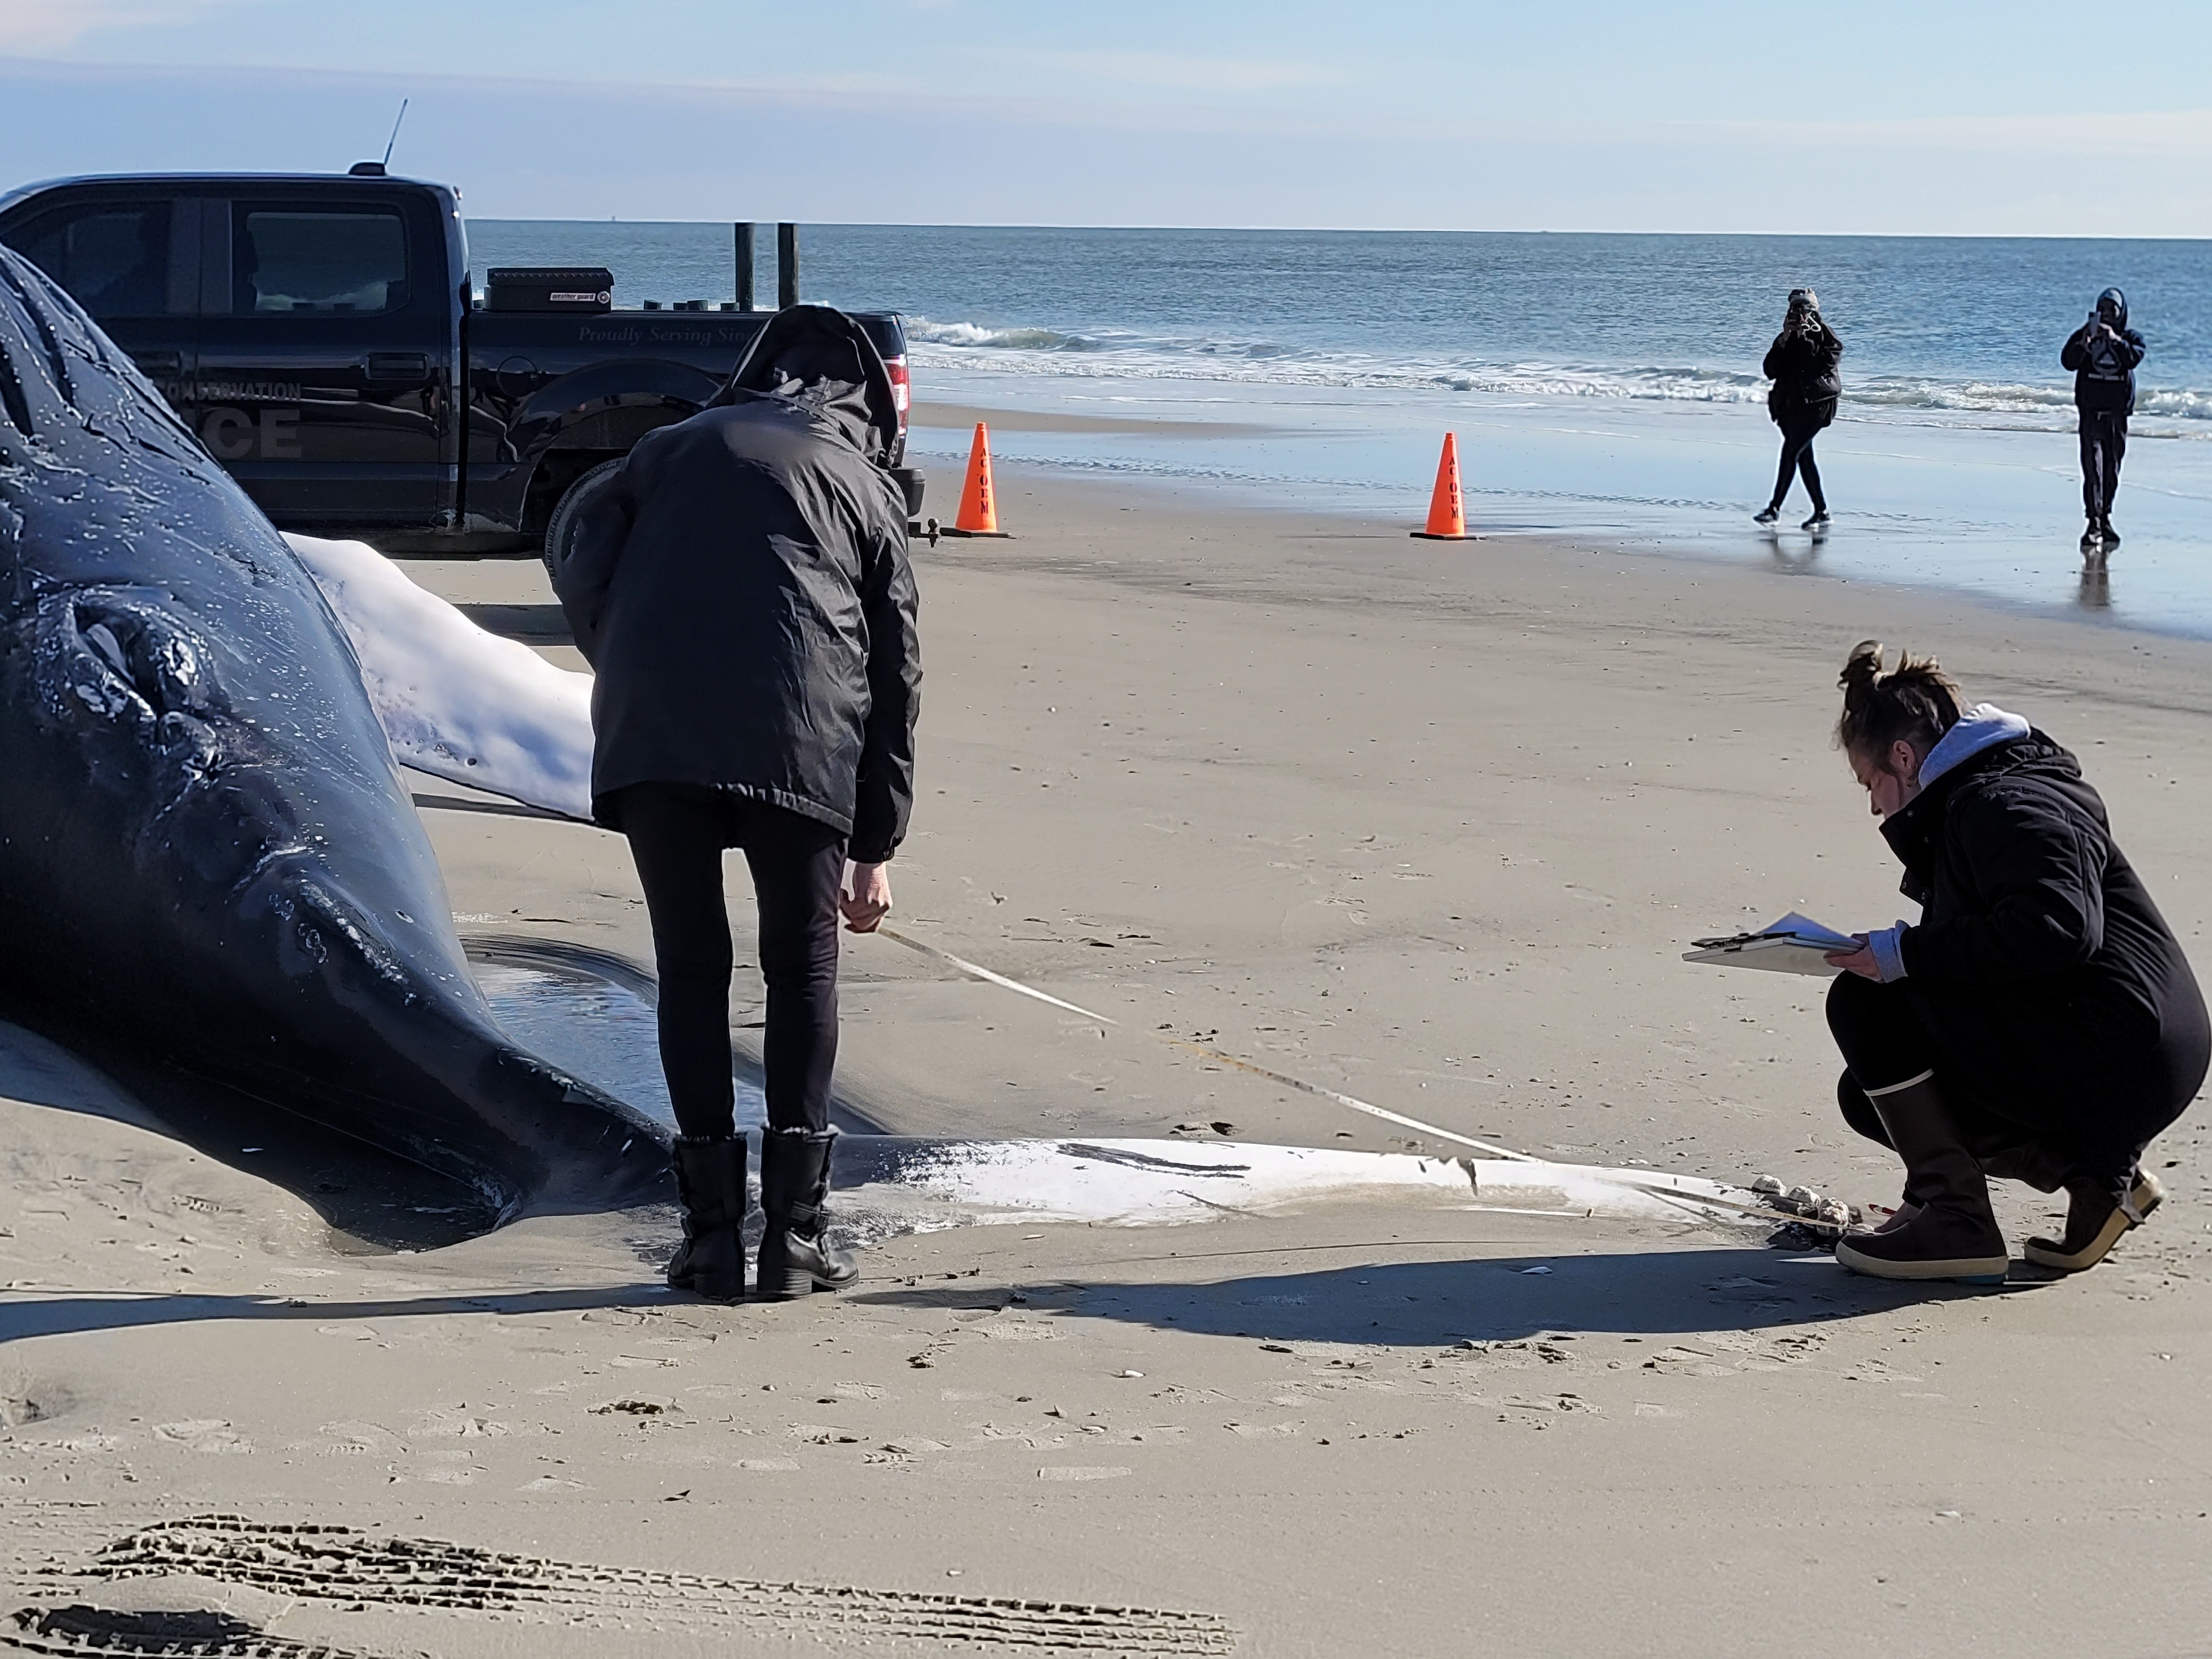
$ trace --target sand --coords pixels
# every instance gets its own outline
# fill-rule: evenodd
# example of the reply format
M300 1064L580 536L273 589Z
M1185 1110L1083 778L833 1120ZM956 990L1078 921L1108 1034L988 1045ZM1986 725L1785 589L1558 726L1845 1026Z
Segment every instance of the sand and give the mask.
M0 1030L0 1573L15 1607L192 1610L349 1653L993 1651L1018 1638L1117 1652L1705 1654L1721 1642L1839 1652L2195 1650L2212 1615L2212 1441L2201 1406L2212 1340L2201 1109L2154 1149L2171 1201L2095 1273L1992 1292L1879 1285L1712 1223L1533 1213L1375 1195L1174 1228L994 1224L887 1241L859 1291L796 1307L711 1309L656 1288L667 1215L542 1218L453 1248L398 1255L331 1231L310 1205L252 1175L252 1156L189 1151L69 1055ZM1189 1036L1447 1129L1565 1159L1740 1179L1766 1170L1861 1202L1894 1200L1893 1169L1839 1125L1817 981L1682 965L1686 939L1797 908L1846 928L1903 915L1893 866L1827 734L1836 667L1863 636L1938 650L1973 692L2029 715L2081 752L2127 848L2193 951L2212 907L2200 828L2212 805L2212 646L1807 574L1505 538L1440 547L1384 525L1004 471L1000 510L1016 540L919 548L927 659L921 803L893 876L902 928L1121 1022L1108 1033L877 939L849 944L841 1115L905 1134L1158 1136L1444 1153L1448 1144L1213 1066L1156 1037ZM649 960L641 904L619 841L422 782L464 936L533 936ZM416 562L416 577L574 666L534 565ZM447 1558L437 1606L406 1606L389 1580L394 1540L428 1539L559 1566ZM295 1535L177 1526L204 1515L356 1529L307 1555ZM1999 1200L2014 1241L2051 1219L2051 1201L2012 1187ZM741 975L732 1011L740 1043L757 1041L758 981ZM975 1597L1118 1608L1091 1615L966 1605Z

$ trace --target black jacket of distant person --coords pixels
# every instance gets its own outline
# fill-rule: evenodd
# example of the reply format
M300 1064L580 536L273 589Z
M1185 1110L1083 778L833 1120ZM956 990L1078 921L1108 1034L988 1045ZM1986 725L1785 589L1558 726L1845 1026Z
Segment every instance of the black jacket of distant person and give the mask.
M826 306L787 307L768 324L722 393L696 416L647 434L580 511L574 532L554 554L554 584L579 647L594 668L594 816L618 830L617 791L645 781L703 785L785 808L845 831L855 862L882 863L902 840L910 814L920 678L916 589L908 556L904 497L884 465L898 428L890 380L875 346L852 319Z
M2040 731L2032 731L1961 763L1883 823L1882 833L1905 868L1902 889L1924 912L1899 938L1905 988L1938 1049L1956 1057L2002 1116L2034 1104L2048 1118L2070 1121L2077 1139L2143 1144L2170 1123L2196 1095L2212 1055L2212 1026L2186 957L2143 883L2113 839L2104 805L2070 753Z
M1818 430L1825 428L1835 419L1840 394L1839 362L1844 348L1839 337L1817 315L1810 329L1786 329L1777 336L1763 362L1762 373L1773 382L1769 393L1770 415L1784 429Z
M2076 407L2083 412L2133 414L2136 393L2135 370L2148 352L2143 337L2128 325L2127 301L2122 290L2110 287L2098 299L2096 320L2086 322L2069 338L2061 352L2062 367L2075 373ZM2109 325L2109 334L2097 330L2099 321Z

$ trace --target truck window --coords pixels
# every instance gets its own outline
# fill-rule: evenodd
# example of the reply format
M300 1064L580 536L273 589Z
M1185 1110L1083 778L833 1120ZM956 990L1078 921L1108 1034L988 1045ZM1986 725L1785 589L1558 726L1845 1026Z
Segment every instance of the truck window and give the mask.
M119 203L110 201L61 208L31 221L9 238L10 245L40 267L97 320L191 314L196 310L195 271L172 272L170 255L173 207L169 202Z
M232 307L233 313L373 314L402 308L408 301L406 240L403 220L398 211L374 210L339 212L248 209L241 203L236 213Z

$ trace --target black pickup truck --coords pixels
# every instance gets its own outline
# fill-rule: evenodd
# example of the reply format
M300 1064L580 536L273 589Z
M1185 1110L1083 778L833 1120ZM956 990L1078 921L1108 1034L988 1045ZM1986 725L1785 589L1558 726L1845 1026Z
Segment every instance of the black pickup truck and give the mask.
M646 432L696 412L724 381L770 313L734 309L550 311L491 309L475 299L457 191L438 184L385 176L373 167L349 175L109 175L43 183L0 197L0 240L44 268L129 353L279 527L364 538L391 552L535 553L562 499L586 472L626 453ZM888 364L902 406L900 474L911 516L921 510L921 478L902 465L908 364L901 319L883 313L860 316Z

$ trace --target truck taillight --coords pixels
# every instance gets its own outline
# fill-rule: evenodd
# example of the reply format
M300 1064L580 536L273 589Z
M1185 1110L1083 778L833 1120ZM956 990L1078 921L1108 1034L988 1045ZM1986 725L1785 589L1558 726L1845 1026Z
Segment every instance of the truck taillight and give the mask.
M885 361L902 432L907 428L910 401L910 383L908 362L904 356L890 357Z

